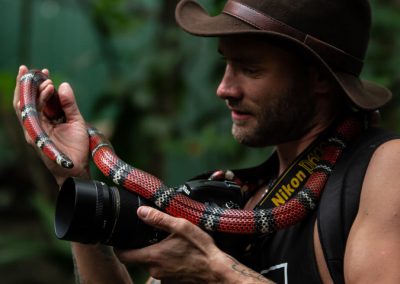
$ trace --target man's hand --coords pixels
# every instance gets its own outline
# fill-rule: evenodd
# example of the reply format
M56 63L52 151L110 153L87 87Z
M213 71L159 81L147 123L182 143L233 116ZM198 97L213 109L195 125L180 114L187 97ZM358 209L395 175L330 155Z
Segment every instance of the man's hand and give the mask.
M70 176L84 177L88 175L88 154L89 144L88 135L86 131L86 124L77 106L73 91L68 83L61 84L58 90L59 100L66 117L65 123L55 124L48 120L42 111L50 97L53 95L55 89L52 82L49 78L41 84L39 88L40 95L37 101L37 107L41 126L59 149L71 158L74 163L74 168L68 170L61 167L54 162L50 160L39 151L42 158L48 168L56 178L58 184L61 185L66 178ZM28 70L26 66L21 66L18 71L16 86L14 94L13 105L16 113L21 123L19 80ZM26 130L24 130L25 137L27 142L35 147L34 142L29 136ZM43 73L49 76L49 71L44 68Z
M159 243L144 248L132 250L117 251L117 255L121 261L127 263L140 264L146 266L151 276L157 279L161 279L163 284L166 283L271 283L259 274L244 266L237 261L220 250L215 244L212 238L198 227L186 220L181 218L176 218L150 207L142 206L137 211L138 216L147 224L170 233L171 235Z

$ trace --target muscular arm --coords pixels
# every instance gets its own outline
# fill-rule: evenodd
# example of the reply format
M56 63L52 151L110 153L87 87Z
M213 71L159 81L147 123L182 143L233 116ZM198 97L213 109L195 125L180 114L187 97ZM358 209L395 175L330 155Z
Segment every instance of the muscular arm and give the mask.
M72 243L72 248L74 263L76 283L83 284L87 284L94 283L98 284L107 283L119 283L124 284L133 283L126 268L116 257L111 247L100 245L87 245L76 243Z
M361 195L359 211L350 233L346 249L344 263L345 277L346 283L400 283L400 272L399 268L400 258L400 140L395 140L386 143L379 147L373 156L366 173Z

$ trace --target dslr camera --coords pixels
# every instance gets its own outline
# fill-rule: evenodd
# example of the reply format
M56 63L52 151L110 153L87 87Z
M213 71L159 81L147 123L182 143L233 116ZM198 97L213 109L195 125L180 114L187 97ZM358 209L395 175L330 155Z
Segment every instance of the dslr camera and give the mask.
M55 233L58 239L90 244L100 243L123 249L144 247L159 242L169 234L147 225L138 218L136 213L139 206L145 205L155 207L151 202L146 200L137 194L120 187L106 185L105 183L93 180L82 180L75 178L68 178L61 187L57 200L55 214ZM203 203L228 208L242 208L243 200L240 188L236 183L225 179L221 181L204 179L193 179L174 189L190 198ZM225 233L208 232L220 246L230 246L230 241L236 238Z

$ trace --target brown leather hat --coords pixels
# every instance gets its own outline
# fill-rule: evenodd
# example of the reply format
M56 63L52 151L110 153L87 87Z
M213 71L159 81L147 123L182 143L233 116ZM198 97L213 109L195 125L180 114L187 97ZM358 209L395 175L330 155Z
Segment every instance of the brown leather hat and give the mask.
M182 0L176 7L176 19L179 25L186 31L192 34L202 36L222 36L238 34L256 34L287 41L293 46L314 56L338 82L344 91L355 105L362 109L371 110L379 108L386 104L391 99L392 95L388 89L371 82L360 80L359 76L363 66L363 61L368 44L371 21L371 12L368 0L337 0L333 1L315 0L228 0L223 10L219 15L211 16L196 2L192 0Z

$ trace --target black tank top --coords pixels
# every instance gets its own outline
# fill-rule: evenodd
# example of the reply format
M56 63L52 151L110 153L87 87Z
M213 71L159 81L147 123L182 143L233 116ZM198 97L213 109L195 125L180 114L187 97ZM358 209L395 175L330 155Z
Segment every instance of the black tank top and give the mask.
M280 230L270 235L259 236L253 238L250 250L246 253L241 261L247 265L260 273L267 278L278 283L322 283L316 264L313 241L313 233L316 217L316 213L310 215L300 223L292 226L286 229Z
M254 236L249 241L251 245L247 248L247 252L238 257L239 261L257 271L267 278L279 284L305 284L322 283L315 259L313 235L315 222L318 215L319 232L321 243L331 276L335 283L344 283L343 270L343 259L346 240L357 212L363 179L371 157L377 147L387 141L393 139L400 139L399 135L389 133L383 130L374 128L368 130L356 141L344 151L342 158L338 161L322 195L319 206L316 211L308 216L300 223L278 231L270 235Z

